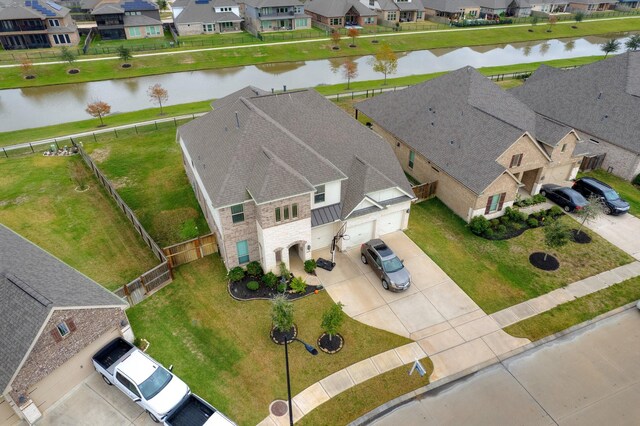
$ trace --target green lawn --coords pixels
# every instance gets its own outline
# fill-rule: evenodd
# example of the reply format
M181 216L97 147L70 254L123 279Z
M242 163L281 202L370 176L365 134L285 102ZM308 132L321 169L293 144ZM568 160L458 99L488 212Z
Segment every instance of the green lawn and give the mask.
M560 249L551 251L560 261L560 269L553 272L545 272L534 267L527 261L530 254L537 251L547 251L544 241L543 228L532 229L513 239L501 241L490 241L474 235L467 228L464 221L456 215L436 198L413 206L406 234L418 245L487 313L492 313L546 293L571 283L630 262L632 258L594 233L588 232L594 241L589 244L570 243ZM561 219L577 229L578 223L566 216Z
M175 373L188 383L193 391L207 400L241 425L255 425L268 415L268 406L275 399L286 399L287 393L284 359L284 348L273 343L268 336L271 326L268 301L239 302L229 297L225 276L225 269L217 254L180 267L175 272L174 282L127 312L136 336L150 340L149 354L166 365L173 364ZM340 332L345 338L345 347L335 355L328 355L322 352L312 358L300 344L291 345L289 356L290 362L292 394L295 395L319 380L358 361L410 342L407 338L373 328L351 319L347 318ZM314 344L321 333L321 314L333 303L325 291L294 302L294 317L302 340ZM383 389L381 394L376 395L376 401L383 402L395 396Z
M603 170L596 170L586 173L580 173L578 177L588 176L596 178L606 183L615 189L621 197L628 201L630 208L629 212L635 216L640 218L640 188L630 182L620 178Z
M599 316L614 309L640 299L640 276L631 279L577 299L560 305L550 310L507 327L503 330L516 337L524 337L533 341L538 340Z
M175 127L171 122L166 127L156 131L150 131L136 135L134 131L119 132L119 139L112 136L100 138L97 143L90 137L80 139L83 143L87 152L116 187L118 192L134 212L148 232L161 247L177 243L210 232L184 170L180 147L175 141Z
M373 54L379 51L380 45L372 44L369 39L361 38L357 43L357 48L346 48L347 40L341 42L343 48L337 51L331 50L331 42L327 40L305 43L281 45L265 45L243 49L191 52L176 52L170 55L152 56L132 59L132 68L122 70L119 60L80 62L73 64L82 71L74 75L66 74L69 64L44 65L37 67L37 78L30 80L23 79L18 68L10 69L0 75L0 89L18 87L26 87L81 82L159 74L182 71L231 67L255 64L309 60L341 57L345 55L358 56ZM395 36L387 34L379 35L377 39L388 44L396 51L406 51L437 48L495 44L591 35L640 30L640 19L629 18L612 21L590 22L581 23L577 29L572 29L570 25L558 24L551 33L545 31L546 26L500 27L487 30L475 29Z
M87 169L79 156L69 157L47 157L33 155L25 157L0 160L0 222L12 229L96 281L110 290L116 289L159 263L117 207ZM74 190L77 184L72 178L74 168L88 180L89 190L82 192Z
M251 34L245 31L239 32L215 34L188 36L180 36L179 39L181 47L190 48L207 47L223 45L257 44L262 42Z
M170 43L174 41L169 31L165 31L163 37L156 37L136 39L102 40L99 35L93 38L88 51L87 54L91 55L100 54L111 54L116 53L116 49L122 46L128 47L134 53L137 51L155 50L169 47Z

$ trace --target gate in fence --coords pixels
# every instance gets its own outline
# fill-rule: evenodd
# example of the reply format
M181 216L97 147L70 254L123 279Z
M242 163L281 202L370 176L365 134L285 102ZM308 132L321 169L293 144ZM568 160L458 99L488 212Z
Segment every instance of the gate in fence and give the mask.
M420 200L424 200L430 198L435 195L438 181L433 181L435 182L426 183L412 187L415 196Z

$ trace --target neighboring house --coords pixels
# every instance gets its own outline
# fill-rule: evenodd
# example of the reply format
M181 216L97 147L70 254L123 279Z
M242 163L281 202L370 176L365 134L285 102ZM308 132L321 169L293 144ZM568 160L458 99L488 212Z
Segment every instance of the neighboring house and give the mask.
M564 13L568 11L568 7L569 3L568 0L528 0L531 5L531 11L533 15L540 15L545 16L549 14Z
M617 11L618 10L625 11L625 10L640 9L640 1L636 0L620 0L615 7Z
M423 0L425 7L425 14L430 17L442 18L447 20L470 19L475 19L479 17L480 11L480 7L477 0Z
M563 70L542 66L519 88L511 89L511 93L538 113L571 127L575 129L589 145L590 156L584 160L583 168L588 169L600 167L625 179L630 180L640 173L640 122L638 118L640 110L640 52L628 52L616 56L571 70Z
M377 12L379 19L391 22L408 22L425 21L425 6L422 0L360 0L361 3Z
M582 157L576 132L570 128L544 118L472 68L466 67L404 90L385 93L355 105L357 115L364 114L371 122L372 128L383 136L393 148L404 170L419 182L436 184L436 196L457 214L467 221L478 214L491 218L503 214L503 209L513 204L519 192L537 193L543 183L565 184L576 175Z
M0 0L0 44L4 50L31 49L67 46L74 46L78 44L79 38L77 27L70 14L70 10L51 1L27 0Z
M114 3L104 2L96 6L91 13L95 18L98 31L102 39L106 40L125 39L134 39L154 37L164 37L162 24L157 4L149 0L126 0L119 3Z
M111 339L122 336L133 339L124 310L127 306L125 302L90 279L4 226L0 226L0 421L13 424L20 416L32 424L43 412L94 371L91 361L92 355Z
M240 16L239 6L232 0L189 0L174 3L172 8L175 26L179 36L205 34L210 34L226 32L237 32L241 31L241 24L243 20Z
M568 12L574 12L581 11L586 13L601 12L615 9L616 4L618 4L618 0L612 0L606 1L600 0L569 0Z
M255 30L260 32L280 30L292 30L307 29L311 28L311 20L310 16L306 14L303 3L298 0L238 0L241 7L241 13L246 25Z
M259 89L248 87L213 103L214 110L179 128L177 138L182 150L185 169L210 227L216 234L220 253L227 269L253 261L259 261L265 270L276 270L281 261L289 267L290 256L298 256L302 260L310 259L312 250L330 247L335 236L349 235L338 240L337 245L340 250L356 247L372 238L407 227L411 201L415 198L407 179L387 143L314 90L309 90L253 96Z
M305 3L305 12L310 15L313 21L336 28L355 26L364 27L377 24L377 13L365 6L357 0L310 0Z

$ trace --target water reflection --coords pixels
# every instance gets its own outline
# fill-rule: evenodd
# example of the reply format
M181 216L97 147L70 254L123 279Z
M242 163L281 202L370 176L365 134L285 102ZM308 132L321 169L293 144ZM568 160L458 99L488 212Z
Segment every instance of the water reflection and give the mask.
M274 89L281 90L286 84L287 90L324 84L346 83L341 67L346 58L333 59L240 67L167 74L129 79L0 91L0 107L4 106L0 119L0 131L6 131L86 119L85 109L88 102L96 98L109 103L114 111L127 112L151 107L146 92L149 86L158 83L169 91L169 105L212 99L223 96L250 84L268 90ZM610 37L589 37L577 39L553 40L536 43L521 43L418 51L399 54L397 73L388 77L396 77L454 70L466 65L475 67L496 66L586 56L601 55L600 44ZM383 78L382 74L374 72L370 64L371 56L352 58L358 66L358 75L352 82Z

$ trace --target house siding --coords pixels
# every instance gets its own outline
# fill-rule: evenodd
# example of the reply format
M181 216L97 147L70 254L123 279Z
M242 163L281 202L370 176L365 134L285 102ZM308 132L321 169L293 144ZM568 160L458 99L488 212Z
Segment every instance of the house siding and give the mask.
M256 215L258 223L263 230L271 227L278 226L298 220L309 219L311 216L311 198L309 194L305 194L298 196L276 201L267 203L256 206ZM298 217L294 219L290 216L289 220L284 220L283 209L285 206L289 206L291 216L291 204L298 204ZM281 207L281 221L276 223L275 216L275 208Z
M501 216L506 208L512 206L518 191L518 184L508 173L504 173L484 190L482 195L477 198L473 207L467 214L466 220L468 221L473 217L479 215L483 215L489 219ZM503 202L502 209L492 213L485 214L487 203L489 198L495 195L504 193L505 195Z
M630 181L640 173L640 155L617 146L585 133L580 132L581 136L587 141L589 154L596 155L606 154L604 161L601 168L610 172L626 180ZM593 140L600 142L595 144Z
M311 249L307 250L307 246L311 247L311 221L310 216L306 218L263 229L257 224L257 236L262 248L262 257L261 262L264 270L269 271L278 272L278 265L276 261L276 251L282 250L281 256L281 260L290 269L289 256L289 248L299 243L298 255L303 261L308 260L311 256Z
M239 265L236 243L241 241L246 240L248 244L250 261L260 261L260 256L256 220L256 207L255 203L251 201L243 202L244 214L244 221L237 223L232 222L231 207L216 209L219 213L223 237L222 244L224 247L225 257L224 257L227 268L232 268Z

